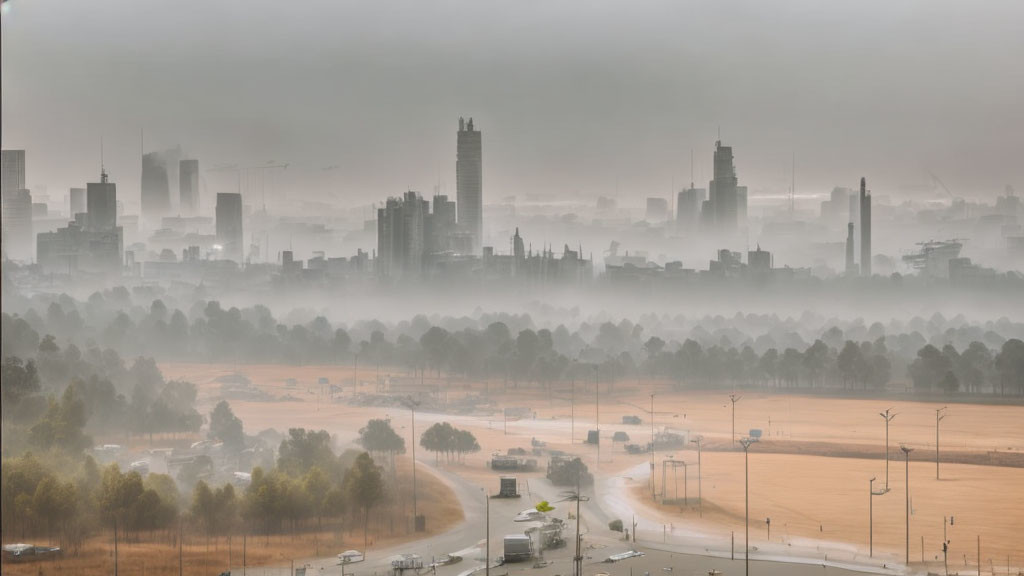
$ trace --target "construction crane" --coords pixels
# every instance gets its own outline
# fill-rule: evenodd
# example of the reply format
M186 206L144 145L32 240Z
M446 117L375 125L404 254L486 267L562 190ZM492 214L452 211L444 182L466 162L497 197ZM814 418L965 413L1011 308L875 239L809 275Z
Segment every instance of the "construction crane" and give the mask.
M929 170L926 171L932 180L934 184L938 184L949 196L953 202L960 200L962 201L962 198L955 196L943 182L933 173Z

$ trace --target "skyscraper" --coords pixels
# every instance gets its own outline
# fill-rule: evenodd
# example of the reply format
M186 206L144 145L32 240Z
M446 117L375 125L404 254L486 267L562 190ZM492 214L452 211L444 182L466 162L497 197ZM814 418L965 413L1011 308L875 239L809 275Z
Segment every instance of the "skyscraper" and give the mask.
M377 271L380 276L394 278L421 276L424 269L424 258L428 249L427 224L430 219L428 202L412 191L407 191L403 198L389 198L383 208L378 209L378 236Z
M155 228L159 226L162 218L170 213L170 195L167 169L164 159L160 153L153 152L142 155L141 202L141 220L143 225Z
M193 216L197 214L199 210L199 171L198 160L194 159L184 159L179 162L179 211L182 216Z
M0 178L0 186L3 194L12 193L25 188L25 150L2 150L0 153L0 173L2 173L2 178Z
M2 207L2 238L3 252L10 258L18 260L31 260L33 255L32 222L32 197L30 191L25 188L25 150L1 150L0 155L0 205Z
M871 276L872 272L871 263L871 195L866 189L866 179L862 177L860 183L860 191L859 195L860 203L861 249L861 257L860 268L863 276Z
M76 213L85 213L87 210L86 188L70 188L69 193L69 213L70 219L74 219Z
M717 231L724 233L732 233L738 228L740 214L739 205L739 196L737 188L738 181L733 162L732 147L721 146L721 141L717 141L713 164L714 178L710 183L710 201L713 212L714 224Z
M87 183L86 205L87 218L86 220L87 228L92 231L102 231L116 228L116 214L117 210L116 191L116 184L108 181L108 176L105 170L101 170L100 183Z
M222 249L222 259L231 260L241 264L243 260L243 237L242 198L240 193L218 193L216 203L216 238Z
M475 130L472 117L466 122L460 117L457 138L457 159L456 168L458 225L471 235L473 254L480 254L482 247L482 147L481 133Z
M677 197L676 216L677 224L683 231L692 231L699 222L701 207L706 198L706 189L696 189L692 186L679 192Z
M848 231L845 248L846 250L846 259L845 266L846 274L849 276L856 274L855 251L855 238L854 229L855 227L853 222L849 222L847 231Z

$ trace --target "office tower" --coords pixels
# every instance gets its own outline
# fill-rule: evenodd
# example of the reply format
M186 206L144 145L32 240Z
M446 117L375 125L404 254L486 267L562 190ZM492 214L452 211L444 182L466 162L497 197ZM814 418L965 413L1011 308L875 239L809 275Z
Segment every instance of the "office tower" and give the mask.
M429 237L427 241L428 250L432 253L438 253L450 250L451 236L455 233L457 225L457 210L456 203L448 199L447 195L435 195L432 200L433 212L429 217Z
M701 207L706 198L706 189L697 189L692 187L680 191L677 196L676 219L677 223L681 229L688 230L692 230L699 221L700 217Z
M75 214L87 212L86 188L70 188L69 195L69 213L70 219L74 219Z
M714 226L719 232L730 233L735 231L739 223L738 193L737 188L738 181L733 162L732 147L722 146L720 141L717 141L713 164L714 178L710 183L710 199L713 210Z
M243 242L242 198L240 193L218 193L216 199L215 219L216 235L217 241L221 248L222 259L229 260L242 263L244 247Z
M462 229L470 234L473 254L480 254L482 247L482 148L481 133L474 129L472 117L466 122L460 116L457 140L457 160L456 167L458 224Z
M187 159L179 161L179 214L186 216L195 216L199 211L199 169L198 160L194 159Z
M856 274L855 251L855 238L854 231L855 227L853 222L848 223L846 245L846 265L845 270L847 275L852 275Z
M2 173L2 177L0 177L0 185L3 194L13 193L26 188L25 183L25 150L2 150L0 153L0 173Z
M860 183L860 192L859 196L860 202L861 250L861 258L860 267L862 275L870 277L872 273L871 264L871 195L866 189L866 180L862 177Z
M738 227L742 228L746 227L747 223L748 197L747 186L736 186L737 200L737 223Z
M758 244L756 251L748 251L748 270L754 274L766 274L771 272L772 267L772 257L770 252L762 250Z
M142 155L141 203L141 219L144 226L155 228L159 226L162 217L170 214L170 198L168 174L165 162L161 154L157 152Z
M86 223L86 228L93 231L99 231L112 229L116 227L117 202L116 195L116 184L108 181L108 176L104 169L101 173L100 183L87 183L86 205L87 214Z
M34 254L33 229L32 219L33 211L32 195L28 189L22 188L15 190L4 190L2 198L2 205L3 251L7 257L13 260L28 261L32 260Z
M429 218L429 206L427 201L422 199L418 193L409 190L402 198L389 198L383 208L378 209L378 245L377 262L379 275L392 278L413 277L421 275L424 269L424 259L428 246L427 230Z
M667 199L658 197L648 197L646 200L646 211L645 220L649 222L660 222L668 219L669 213L669 208Z

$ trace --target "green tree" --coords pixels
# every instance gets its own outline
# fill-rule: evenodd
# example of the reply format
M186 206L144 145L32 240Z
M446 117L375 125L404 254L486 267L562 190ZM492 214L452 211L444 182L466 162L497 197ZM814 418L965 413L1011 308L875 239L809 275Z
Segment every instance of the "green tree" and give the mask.
M241 420L235 416L230 406L226 401L222 400L215 407L210 416L210 423L209 438L223 442L225 447L236 452L245 448L245 437Z
M288 436L281 442L278 453L277 467L281 472L293 476L302 476L314 466L320 466L323 470L333 472L337 470L337 458L331 447L331 438L329 433L324 430L316 431L308 431L302 428L291 428Z
M352 507L362 512L364 527L364 550L368 541L368 527L370 510L384 498L385 488L381 469L374 462L368 453L364 452L358 456L352 467L346 472L342 485Z

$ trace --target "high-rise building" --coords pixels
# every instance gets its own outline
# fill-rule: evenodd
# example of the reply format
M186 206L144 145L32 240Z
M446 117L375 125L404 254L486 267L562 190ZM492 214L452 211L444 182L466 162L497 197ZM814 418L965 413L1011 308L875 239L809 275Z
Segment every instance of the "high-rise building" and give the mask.
M101 178L99 183L87 183L86 204L87 216L85 226L88 230L99 231L116 228L117 211L116 184L108 181L108 176L105 171L101 171Z
M244 246L243 239L243 215L242 198L240 193L218 193L216 199L216 214L215 221L217 242L221 246L222 254L222 259L231 260L241 264L243 260Z
M706 190L694 188L691 184L691 187L680 191L677 196L676 216L676 220L679 227L684 230L691 230L696 226L699 221L702 203L706 200Z
M714 177L709 186L709 198L712 210L715 229L720 232L731 233L737 229L741 212L739 208L739 196L737 188L738 182L733 161L732 147L722 146L721 141L717 141L713 164Z
M158 151L142 155L141 202L141 219L143 225L153 228L158 227L162 217L169 215L170 211L170 193L167 167L163 157Z
M378 209L378 235L377 270L379 275L393 278L420 276L424 270L424 261L428 247L429 203L414 191L407 191L402 198L389 198L383 208Z
M87 212L87 193L85 188L70 188L69 193L69 213L70 219L74 219L75 214Z
M648 197L646 200L646 209L645 220L649 222L661 222L667 220L669 216L669 205L667 199L659 197Z
M194 159L184 159L179 162L179 211L181 215L188 216L196 215L199 211L199 169L198 160Z
M871 261L871 218L871 195L866 188L866 179L862 177L860 183L860 191L859 195L860 203L861 256L860 269L863 276L871 276L872 272Z
M475 130L472 117L466 122L460 117L457 138L457 161L456 165L458 225L471 236L473 254L480 254L482 247L483 210L482 199L482 145L481 132Z
M848 276L856 275L857 271L855 260L855 233L854 235L855 226L853 222L848 222L847 232L848 232L845 246L846 254L845 269Z
M448 199L447 195L434 195L432 203L433 213L429 215L428 235L427 244L428 250L433 253L440 253L451 249L451 238L457 227L457 210L456 203Z
M26 188L25 183L25 150L2 150L0 153L0 173L2 173L2 177L0 177L0 186L2 194L13 193Z
M29 261L33 259L34 252L33 231L33 208L32 195L28 189L23 188L16 190L4 190L2 198L2 233L3 253L12 260Z

